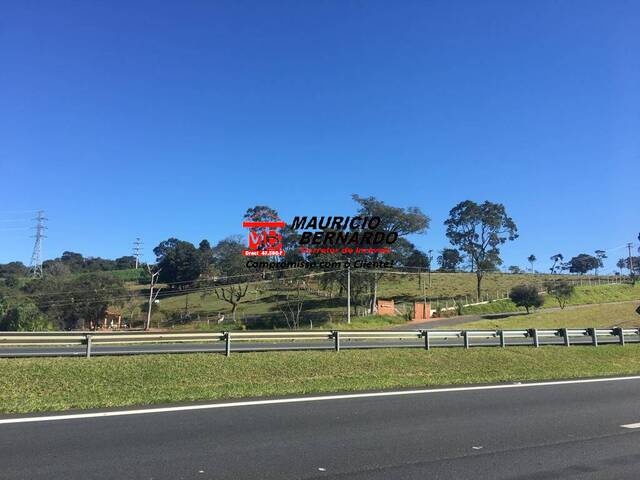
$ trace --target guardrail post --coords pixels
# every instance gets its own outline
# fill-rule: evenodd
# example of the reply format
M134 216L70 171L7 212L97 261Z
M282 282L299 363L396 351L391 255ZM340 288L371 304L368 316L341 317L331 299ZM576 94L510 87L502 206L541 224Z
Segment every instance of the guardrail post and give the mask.
M423 330L422 333L424 340L425 349L428 350L430 349L430 345L429 332L428 330Z
M568 347L570 346L570 339L567 328L562 328L560 329L564 340L564 345Z
M588 330L590 330L590 333L592 337L592 345L595 347L599 346L598 345L597 331L596 328L592 328Z
M504 332L503 330L499 330L500 344L501 347L506 347L506 342Z
M619 344L622 346L626 345L625 344L624 328L620 327L619 326L616 330L619 337Z
M231 350L231 336L230 332L224 332L225 346L225 356L230 356Z
M464 330L466 331L463 331L464 347L466 349L470 348L470 340L469 338L468 331Z
M90 358L91 356L92 339L92 335L88 334L86 336L85 334L86 340L86 358Z
M538 348L539 346L539 339L538 332L536 328L532 329L530 329L530 334L533 338L533 343L534 347Z
M339 352L340 350L340 333L339 331L335 331L333 332L334 342L334 348L336 352Z

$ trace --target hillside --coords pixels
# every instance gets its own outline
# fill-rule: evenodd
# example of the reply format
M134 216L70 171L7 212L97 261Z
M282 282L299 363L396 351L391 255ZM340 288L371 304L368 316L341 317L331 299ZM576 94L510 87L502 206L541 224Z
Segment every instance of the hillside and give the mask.
M434 309L441 307L452 307L456 298L463 303L473 303L475 299L476 279L473 273L431 273L431 287L425 273L420 280L416 274L386 274L381 278L378 289L378 299L394 300L398 316L410 316L410 309L414 301L422 301L423 293ZM211 290L196 290L185 293L161 293L158 311L154 312L152 323L156 326L167 326L187 324L192 326L208 324L209 328L217 324L217 320L223 315L228 322L230 318L230 304L219 298ZM287 286L267 281L246 285L248 294L240 301L235 318L249 328L269 328L273 326L286 326L282 310L291 305L286 300L287 293L291 291ZM339 323L344 321L347 301L345 292L340 292L337 286L332 289L322 287L317 276L306 279L305 289L301 294L302 301L300 319L300 326L318 325L326 322ZM531 274L516 275L494 273L485 275L482 300L492 300L488 304L469 307L464 313L509 311L518 310L509 300L492 301L505 298L512 286L524 283L534 283L542 289L544 282L561 276ZM576 295L570 303L595 303L636 298L640 298L640 288L634 288L624 285L612 285L614 278L576 277L562 277L578 284ZM352 316L357 317L366 314L365 302L368 297L363 295L354 301ZM549 298L546 306L554 306L553 299Z

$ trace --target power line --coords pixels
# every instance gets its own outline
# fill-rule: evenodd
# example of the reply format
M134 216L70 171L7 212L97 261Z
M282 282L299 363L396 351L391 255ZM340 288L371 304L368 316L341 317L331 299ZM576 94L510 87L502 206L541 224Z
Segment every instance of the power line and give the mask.
M36 221L36 234L32 237L36 238L31 259L31 273L34 278L39 278L43 276L42 261L42 239L45 238L44 232L47 227L43 224L47 220L44 216L44 211L39 210L35 219Z
M237 278L249 277L263 274L264 273L277 273L287 271L297 271L302 269L306 269L306 267L296 267L284 270L269 270L264 272L260 271L244 274L224 276L218 276L211 278L196 280L172 282L167 282L160 284L164 287L169 286L181 285L189 283L191 284L199 282L217 282ZM39 296L59 295L90 292L95 291L95 289L85 289L81 290L63 290L32 293L26 293L19 296L23 297L31 298ZM109 288L97 290L100 292L106 292L119 289L119 287L113 287ZM195 289L212 288L209 286L207 287L194 287ZM187 289L178 291L182 292L193 290L191 289ZM322 274L334 271L335 270L320 272ZM102 271L96 272L85 272L88 273L97 273ZM311 276L319 274L314 272ZM109 273L109 271L105 271L105 273ZM294 277L298 279L302 277ZM273 281L271 280L263 280L266 281Z
M128 295L108 297L97 300L85 300L81 299L75 300L63 299L57 300L51 299L38 302L41 307L62 306L72 305L76 303L89 304L133 299L141 296L137 295L132 290ZM206 292L214 290L218 288L225 288L236 284L226 284L221 285L210 285L205 287L201 287L176 291L166 291L162 294L158 298L164 298L187 294L194 294L200 292ZM295 280L317 276L335 272L335 271L324 271L311 273L295 277L286 278L283 280ZM243 282L242 285L256 285L269 283L275 280L260 280L251 282ZM101 292L106 293L106 290L101 290ZM46 293L41 294L46 296ZM341 269L336 271L343 271Z

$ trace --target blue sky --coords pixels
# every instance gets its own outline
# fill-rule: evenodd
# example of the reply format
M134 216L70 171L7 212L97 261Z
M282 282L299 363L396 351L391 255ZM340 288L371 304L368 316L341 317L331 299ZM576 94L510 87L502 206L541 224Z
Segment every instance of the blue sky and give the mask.
M44 208L50 223L43 256L50 258L69 250L95 256L113 257L130 254L134 237L143 237L147 261L152 259L151 248L170 235L195 242L207 237L212 243L232 233L242 234L242 212L256 204L272 205L286 221L297 215L353 213L352 193L376 196L395 206L419 206L433 219L429 233L412 239L420 248L438 250L447 245L442 223L451 207L463 199L502 201L520 228L520 238L503 249L505 265L525 265L528 254L535 253L546 269L549 256L609 249L616 259L626 252L620 246L635 239L640 229L637 182L640 153L640 3L635 1L515 2L354 1L30 2L5 3L0 27L0 263L17 259L28 263L31 253L30 210Z

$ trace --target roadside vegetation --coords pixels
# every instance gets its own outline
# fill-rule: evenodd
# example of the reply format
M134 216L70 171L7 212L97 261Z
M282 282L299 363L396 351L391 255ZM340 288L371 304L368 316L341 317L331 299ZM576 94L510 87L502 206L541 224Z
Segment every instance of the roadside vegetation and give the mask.
M572 294L564 302L565 306L596 304L601 304L621 301L640 300L640 284L636 283L635 285L628 284L612 285L577 286ZM466 307L462 309L462 314L484 314L526 311L526 308L517 306L514 302L509 299L504 299L485 304ZM543 302L542 309L551 308L559 308L560 305L557 299L551 295L543 295ZM544 288L543 283L540 288Z
M233 354L227 358L220 354L160 355L82 359L76 358L0 359L0 412L19 413L73 409L115 407L251 397L267 397L318 393L448 385L542 380L615 375L640 374L640 345L630 344L624 347L617 346L543 347L473 348L469 350L454 348L433 349L427 352L421 349L391 349L331 352L270 352Z
M410 320L414 302L429 301L438 316L465 313L510 311L519 307L531 309L540 306L542 300L536 295L550 280L563 278L579 286L626 281L633 282L640 273L640 262L631 257L617 261L617 277L599 277L608 254L602 249L566 257L560 252L549 257L544 276L535 270L544 261L532 253L521 258L529 267L503 265L502 250L518 239L518 227L502 203L463 201L452 207L444 223L449 246L439 251L423 251L410 240L429 231L432 219L419 208L390 205L379 199L352 194L354 208L346 219L376 219L376 226L360 237L361 229L341 217L321 217L319 229L292 225L273 231L281 257L244 256L248 240L232 234L213 245L205 238L196 244L173 237L163 240L153 250L154 262L140 268L137 256L125 256L112 260L66 251L58 258L47 260L33 272L19 261L0 265L0 330L67 330L121 326L141 328L236 329L305 328L343 324L346 319L347 290L350 294L351 316L376 326L396 320L368 318L380 313ZM246 209L243 220L259 224L280 218L276 209L263 204ZM569 304L616 300L613 288L597 295L595 291L581 302L579 291L561 301ZM302 239L311 235L323 237L321 252L311 254ZM256 227L252 249L267 249L265 226ZM354 254L355 241L345 239L349 237L369 239L369 244ZM385 312L378 310L379 300L394 300ZM518 285L521 293L504 302ZM345 262L351 263L349 282ZM482 306L463 306L490 301ZM283 268L284 263L300 268ZM630 275L620 277L625 268ZM383 239L394 238L388 245Z
M461 329L503 329L536 328L557 328L566 327L570 328L579 327L583 328L590 327L600 327L605 328L617 326L632 327L640 327L640 315L636 312L640 302L627 302L622 303L587 305L576 306L562 310L541 310L530 315L518 314L504 318L489 319L471 322L456 326Z

